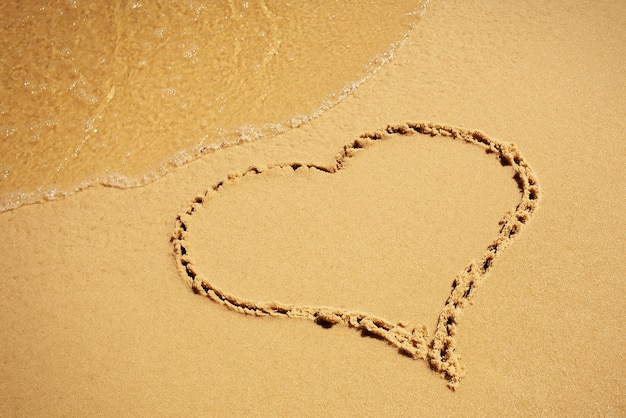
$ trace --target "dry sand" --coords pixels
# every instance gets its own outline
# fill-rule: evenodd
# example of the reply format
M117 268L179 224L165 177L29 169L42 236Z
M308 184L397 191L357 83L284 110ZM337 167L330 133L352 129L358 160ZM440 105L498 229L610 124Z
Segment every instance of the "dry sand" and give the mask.
M295 415L299 416L426 415L626 415L624 341L618 326L624 315L625 178L626 40L626 8L619 2L565 4L538 1L523 3L435 1L394 60L343 102L308 124L274 138L221 150L180 168L152 184L136 189L92 188L64 200L23 207L0 215L3 291L0 324L0 415L139 415ZM409 328L423 323L432 335L456 275L474 258L480 259L499 232L498 221L520 201L520 185L512 179L513 169L476 146L416 133L409 138L394 138L360 149L338 173L328 174L314 167L331 167L342 149L361 135L409 121L429 121L481 130L491 138L514 143L535 172L541 188L538 208L515 240L497 258L458 319L454 344L466 373L454 391L447 387L444 374L431 369L426 361L402 355L387 342L330 322L342 322L327 312L318 326L309 320L243 315L193 293L174 251L178 215L188 210L194 198L229 175L257 167L264 173L233 180L203 202L188 227L197 269L226 291L254 301L277 300L297 306L305 304L368 312ZM313 168L294 172L289 165L296 162ZM283 164L287 174L262 168Z

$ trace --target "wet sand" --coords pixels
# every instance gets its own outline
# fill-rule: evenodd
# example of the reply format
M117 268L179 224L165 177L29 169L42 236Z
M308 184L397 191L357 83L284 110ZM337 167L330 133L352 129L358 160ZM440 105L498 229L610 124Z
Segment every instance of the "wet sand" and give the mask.
M2 285L0 328L0 415L239 415L355 416L360 415L587 415L624 416L624 339L617 325L624 314L624 188L625 30L626 10L618 1L564 6L542 2L508 5L490 1L459 4L436 1L395 58L345 100L312 122L275 137L220 150L179 168L148 186L131 189L91 188L65 199L0 213ZM324 196L319 173L296 173L291 166L332 167L343 149L364 134L383 131L386 126L422 121L479 130L501 142L514 143L534 172L541 191L531 219L493 263L454 325L455 354L465 373L452 391L445 382L450 377L416 355L413 359L368 328L353 330L325 311L322 321L242 314L193 292L174 249L178 216L188 210L195 198L218 182L256 167L262 174L236 179L202 202L202 214L189 225L197 270L231 294L265 302L276 292L278 302L327 306L371 313L408 328L422 324L433 334L456 277L472 259L480 260L500 231L499 220L520 201L520 186L512 170L479 147L416 133L406 143L396 138L359 149L341 171L342 186L327 186L333 204L318 203ZM265 167L280 166L292 172L264 177Z

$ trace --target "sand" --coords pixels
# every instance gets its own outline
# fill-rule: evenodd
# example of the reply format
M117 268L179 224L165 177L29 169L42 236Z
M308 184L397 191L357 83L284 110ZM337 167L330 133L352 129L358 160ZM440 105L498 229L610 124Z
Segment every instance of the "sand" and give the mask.
M0 268L3 291L0 322L0 416L64 415L139 416L231 415L252 416L580 415L625 416L624 340L617 326L624 315L624 210L626 89L624 85L626 9L618 2L568 4L434 1L394 60L343 101L311 122L276 137L223 149L179 168L150 185L132 189L94 187L67 198L0 214L2 241ZM513 179L516 163L502 165L498 154L447 136L398 135L355 150L340 171L328 173L345 147L364 135L409 122L428 122L479 131L499 143L514 143L538 186L529 220L486 269L483 260L498 238L508 211L530 196L532 184ZM420 332L405 348L394 346L388 330L423 330L423 324L433 336L455 281L473 258L480 261L478 284L453 322L454 354L462 373L439 366L420 347ZM243 314L193 292L181 262L179 215L191 209L197 196L204 196L188 227L196 270L224 292L252 302L254 306L323 306L321 320ZM345 312L368 312L366 325L354 327ZM222 189L202 194L230 176ZM331 178L341 186L324 186Z

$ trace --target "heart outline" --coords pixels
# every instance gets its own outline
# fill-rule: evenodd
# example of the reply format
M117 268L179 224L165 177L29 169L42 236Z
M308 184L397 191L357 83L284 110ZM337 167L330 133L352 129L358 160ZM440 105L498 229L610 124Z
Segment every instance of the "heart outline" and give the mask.
M246 176L262 173L264 169L252 167L240 174L228 176L195 198L187 210L177 216L175 229L171 238L178 270L190 285L193 291L227 307L233 311L252 316L275 316L310 320L323 327L341 324L385 341L409 358L426 360L434 371L438 372L447 380L449 389L456 390L466 371L465 366L461 365L456 350L456 336L458 319L466 306L471 303L476 289L485 279L495 260L525 226L537 208L539 196L539 186L535 174L514 144L498 141L479 131L433 123L408 123L404 125L389 126L384 130L365 134L345 145L330 167L298 163L275 165L267 168L290 168L294 170L303 166L334 174L344 167L344 162L354 156L355 151L378 141L388 140L396 136L409 136L415 134L446 137L482 147L487 153L495 155L503 166L511 166L515 172L514 178L521 193L520 202L505 214L500 223L500 232L478 261L472 260L453 280L452 289L440 314L432 339L425 325L420 325L409 329L402 322L395 324L374 314L324 306L293 305L274 301L268 302L256 302L242 298L221 289L200 275L195 268L185 243L187 224L197 207L205 203L210 192L218 192L224 184Z

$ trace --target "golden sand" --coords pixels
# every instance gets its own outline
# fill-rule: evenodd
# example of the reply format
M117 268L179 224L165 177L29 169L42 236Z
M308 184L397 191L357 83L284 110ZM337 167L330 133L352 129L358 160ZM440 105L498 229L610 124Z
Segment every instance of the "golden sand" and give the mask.
M624 279L626 150L624 143L626 10L620 2L608 0L593 4L466 2L434 1L395 59L347 98L315 120L273 138L222 149L183 166L147 186L130 189L93 187L68 198L0 213L2 234L0 266L3 294L0 303L0 415L5 416L193 416L204 415L267 416L625 416L624 338L618 325L624 314ZM260 184L264 178L285 183L280 200L299 184L315 196L324 196L306 179L368 178L366 165L396 172L407 167L384 155L440 167L467 167L468 195L454 190L455 171L432 178L412 164L406 179L412 187L397 187L395 200L382 202L406 214L404 202L429 217L404 218L409 232L428 226L418 241L400 235L405 242L422 242L424 259L416 244L395 247L386 281L362 280L363 265L346 266L338 285L364 286L360 306L352 305L348 289L320 304L340 309L323 313L319 323L240 314L191 291L178 235L170 242L179 215L197 206L188 231L228 231L226 222L245 222L235 216L212 218L221 196L249 208L270 186ZM458 320L453 321L456 354L465 374L454 392L445 383L458 383L444 356L440 366L413 359L395 350L387 328L404 330L426 325L431 336L448 332L447 319L439 329L426 311L407 318L412 299L435 300L446 316L446 298L457 292L450 287L471 257L478 260L478 279ZM358 149L341 170L328 174L319 169L334 166L340 151L366 133L416 120L434 121L469 133L479 129L490 141L513 143L524 157L507 168L477 146L415 132L409 139L392 131L389 139ZM532 193L531 184L512 180L516 164L531 163L534 181L540 185L538 210L502 254L485 268L486 252L500 232L499 219ZM237 280L250 288L232 288L202 260L204 244L223 250L204 233L189 237L191 262L200 275L199 292L212 290L205 282L250 301L254 310L264 306L254 294L254 281ZM296 250L299 242L313 269L332 277L315 259L333 260L324 249L294 234L283 236L283 247ZM310 219L351 219L363 213L363 197L318 209ZM362 336L341 324L352 309L388 318L389 326L370 319ZM461 233L432 248L423 243L449 231L464 206L472 213ZM269 269L280 267L285 253L270 253L263 236L253 234L242 237L255 244ZM367 239L386 230L366 216L345 230ZM279 301L294 307L310 304L306 290L310 283L292 276L292 300ZM454 213L415 203L414 193L434 196L445 192ZM406 290L394 293L394 277L402 287L429 274L439 278L416 297ZM204 197L200 194L233 174L245 173L251 166L254 170ZM467 293L470 281L459 281L458 292ZM293 171L292 162L308 168L310 173ZM421 138L441 141L420 148ZM408 351L421 346L408 339ZM387 153L386 144L402 144Z

